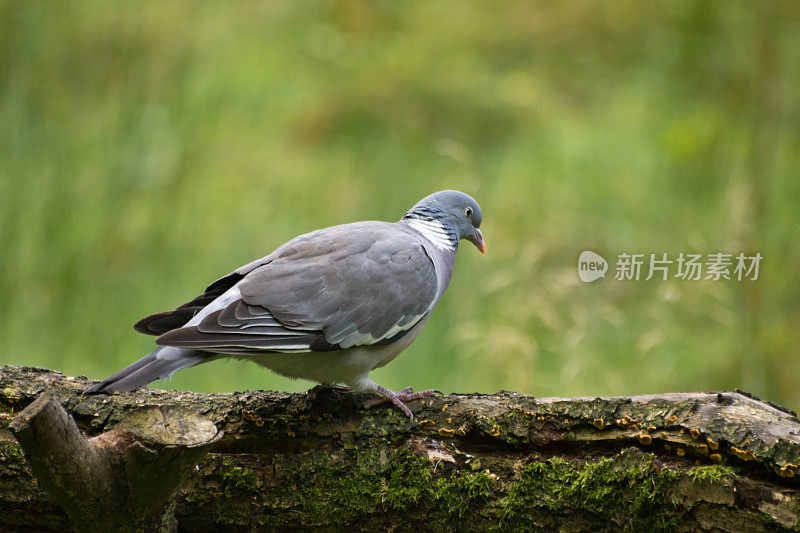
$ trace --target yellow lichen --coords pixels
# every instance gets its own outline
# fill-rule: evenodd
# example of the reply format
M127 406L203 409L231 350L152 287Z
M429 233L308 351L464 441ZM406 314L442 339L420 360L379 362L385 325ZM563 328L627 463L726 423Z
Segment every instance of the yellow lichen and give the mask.
M731 446L731 452L737 457L742 460L747 461L751 461L757 459L755 455L751 451L738 448L734 446Z
M694 447L695 452L700 453L698 454L706 455L709 453L709 449L707 444L700 444Z
M443 427L438 430L438 433L440 436L449 438L454 436L455 432L455 430Z
M621 418L616 420L615 422L617 426L622 427L624 428L629 426L632 424L632 420L626 415Z

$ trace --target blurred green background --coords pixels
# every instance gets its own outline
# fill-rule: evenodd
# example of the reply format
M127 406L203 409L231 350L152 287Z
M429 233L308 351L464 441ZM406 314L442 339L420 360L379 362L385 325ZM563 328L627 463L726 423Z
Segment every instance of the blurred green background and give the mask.
M417 343L372 377L387 387L491 392L507 388L536 395L606 395L742 388L793 408L800 408L800 216L800 4L793 2L420 2L281 2L259 3L3 1L0 12L0 362L50 367L68 374L103 378L152 350L152 338L134 333L130 325L147 314L173 308L199 294L208 283L304 231L364 219L396 220L418 199L438 189L457 188L472 194L483 207L487 256L463 245L451 287ZM612 276L588 285L577 279L577 257L587 248L613 261L621 252L666 253L760 252L764 257L758 281L615 281ZM312 383L285 379L245 362L218 362L181 372L163 387L208 391L255 389L306 390Z

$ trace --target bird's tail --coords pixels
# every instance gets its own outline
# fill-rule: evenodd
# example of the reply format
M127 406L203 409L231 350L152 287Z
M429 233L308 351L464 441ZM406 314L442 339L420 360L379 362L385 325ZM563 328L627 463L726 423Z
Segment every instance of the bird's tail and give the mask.
M169 378L178 371L212 359L213 355L206 352L165 346L160 346L150 354L93 386L87 389L85 393L96 393L109 391L126 392L140 388L160 378L164 379Z

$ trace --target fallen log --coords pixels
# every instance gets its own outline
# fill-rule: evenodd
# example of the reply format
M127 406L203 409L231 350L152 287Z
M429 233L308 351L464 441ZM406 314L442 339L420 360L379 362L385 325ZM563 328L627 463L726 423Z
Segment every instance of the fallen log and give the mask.
M89 532L103 530L119 532L156 531L175 531L177 527L174 511L174 492L209 449L222 435L212 422L183 407L150 407L132 411L114 428L90 439L83 436L74 421L48 391L43 393L10 422L9 427L23 450L32 472L41 486L67 513L74 529Z
M602 398L535 398L506 391L494 395L460 394L412 402L413 422L389 405L363 408L370 396L346 390L318 387L305 394L260 391L214 394L153 390L111 395L81 396L89 381L42 369L8 365L0 370L0 530L32 529L58 531L76 527L34 459L29 462L11 431L23 411L45 392L73 418L77 427L89 438L106 433L141 409L185 409L210 422L225 435L209 441L209 450L179 483L173 502L173 528L182 531L277 529L315 526L336 529L370 529L517 530L532 529L602 530L606 529L760 531L800 530L800 423L794 413L740 392L688 393ZM154 471L145 476L155 487L174 478ZM38 442L24 453L45 454L46 442Z

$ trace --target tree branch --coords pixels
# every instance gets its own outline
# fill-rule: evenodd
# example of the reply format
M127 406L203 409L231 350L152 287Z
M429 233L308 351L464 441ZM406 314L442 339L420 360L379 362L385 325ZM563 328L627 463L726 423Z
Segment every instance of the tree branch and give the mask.
M177 524L174 517L173 493L189 472L222 435L211 422L186 409L178 407L148 407L129 413L118 426L90 440L84 437L73 420L48 391L43 393L10 422L9 428L18 441L33 472L46 492L64 509L76 530L89 532L101 529L117 531L175 531Z
M41 369L8 366L0 368L0 422L5 427L44 391L51 391L86 434L97 435L117 425L131 412L146 407L191 409L226 432L180 486L175 499L175 516L181 531L318 526L355 529L426 528L492 530L505 529L604 529L610 526L637 529L797 530L800 513L800 423L793 413L738 392L672 394L607 398L534 398L513 393L490 395L455 395L409 403L418 418L411 422L390 405L364 410L368 395L318 387L306 394L263 392L204 394L150 390L107 396L80 396L89 382ZM70 522L38 487L13 435L0 428L0 508L0 529L25 526L48 530L61 530ZM158 479L164 467L156 464L150 471L139 470L142 485Z

